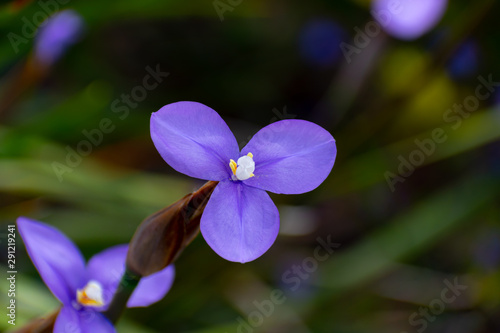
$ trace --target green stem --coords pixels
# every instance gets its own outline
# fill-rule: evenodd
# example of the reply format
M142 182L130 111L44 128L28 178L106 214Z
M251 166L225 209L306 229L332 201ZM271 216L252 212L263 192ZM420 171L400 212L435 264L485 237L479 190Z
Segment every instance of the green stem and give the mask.
M121 279L120 283L116 292L107 310L103 314L114 324L116 323L126 307L127 302L133 292L142 278L132 273L127 269L124 273Z

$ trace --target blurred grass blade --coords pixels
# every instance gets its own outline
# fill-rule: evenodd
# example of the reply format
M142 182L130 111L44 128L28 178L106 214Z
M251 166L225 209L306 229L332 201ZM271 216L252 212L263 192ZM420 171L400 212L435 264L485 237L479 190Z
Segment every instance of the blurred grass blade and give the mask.
M375 279L392 267L394 263L418 252L429 248L442 237L468 219L475 211L488 204L492 204L500 191L498 180L494 181L481 175L477 175L470 178L463 180L436 194L430 196L410 211L397 218L387 226L366 237L364 241L344 253L337 256L330 262L324 266L318 285L331 289L335 292L344 292L361 284Z

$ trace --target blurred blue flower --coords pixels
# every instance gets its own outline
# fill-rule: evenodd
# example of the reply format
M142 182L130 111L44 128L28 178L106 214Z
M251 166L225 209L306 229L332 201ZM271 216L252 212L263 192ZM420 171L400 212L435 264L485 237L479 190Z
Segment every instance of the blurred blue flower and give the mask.
M328 66L333 64L339 59L342 54L341 50L339 46L345 38L346 34L344 30L338 24L333 21L324 19L317 19L306 23L301 32L299 38L299 44L301 56L309 63L321 66Z
M478 65L479 59L479 52L478 47L475 41L471 40L468 40L461 44L452 56L447 65L447 68L452 78L461 78L470 76L476 73Z
M40 27L37 33L35 44L35 58L43 64L49 66L55 63L64 53L68 48L70 46L77 42L83 31L84 26L84 22L81 16L73 10L65 10L55 14L46 20Z
M372 2L372 14L388 34L394 37L405 40L411 40L419 38L437 25L445 13L447 6L447 0L376 0Z

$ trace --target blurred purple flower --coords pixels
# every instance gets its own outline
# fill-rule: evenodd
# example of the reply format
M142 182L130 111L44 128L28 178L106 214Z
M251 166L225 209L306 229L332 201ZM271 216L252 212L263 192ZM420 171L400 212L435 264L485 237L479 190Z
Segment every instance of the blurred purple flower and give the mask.
M426 33L436 26L443 16L447 7L447 0L373 0L372 7L374 16L388 34L400 39L407 40L412 40L418 38Z
M266 191L287 194L299 194L313 190L324 181L332 169L336 155L335 141L331 134L316 124L302 120L284 120L273 123L260 130L240 152L235 138L227 125L215 111L205 105L194 102L179 102L165 106L151 116L151 137L157 149L166 162L174 169L191 177L220 182L214 190L202 216L200 228L205 239L214 251L227 260L244 263L258 258L268 250L276 239L279 229L279 212Z
M342 54L341 50L339 46L344 39L346 34L342 28L333 21L327 20L314 20L307 23L303 28L300 34L299 44L302 57L308 62L315 65L324 66L328 66L334 64L339 59Z
M116 290L125 268L125 261L128 245L120 245L107 249L91 258L86 267L83 256L75 245L66 236L56 229L45 224L23 217L19 217L17 223L20 234L25 244L28 254L43 280L51 291L63 304L55 323L54 333L75 332L115 332L114 327L100 312L106 309ZM127 307L145 307L162 299L172 285L175 273L173 266L169 266L163 270L142 279L127 303Z
M84 26L83 20L79 14L72 10L64 10L53 15L42 24L37 32L35 47L35 56L37 60L46 65L51 65L57 61L64 53L68 47L77 42L82 33Z

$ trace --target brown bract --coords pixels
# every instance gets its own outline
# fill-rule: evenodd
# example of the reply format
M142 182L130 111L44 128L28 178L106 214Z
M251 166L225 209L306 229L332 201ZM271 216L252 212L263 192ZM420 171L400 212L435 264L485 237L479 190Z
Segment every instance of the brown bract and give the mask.
M176 260L182 251L198 234L201 216L210 196L218 182L213 181L209 181L197 191L187 195L178 201L154 214L145 219L139 226L131 240L126 261L127 269L132 273L140 277L144 277L160 271Z

